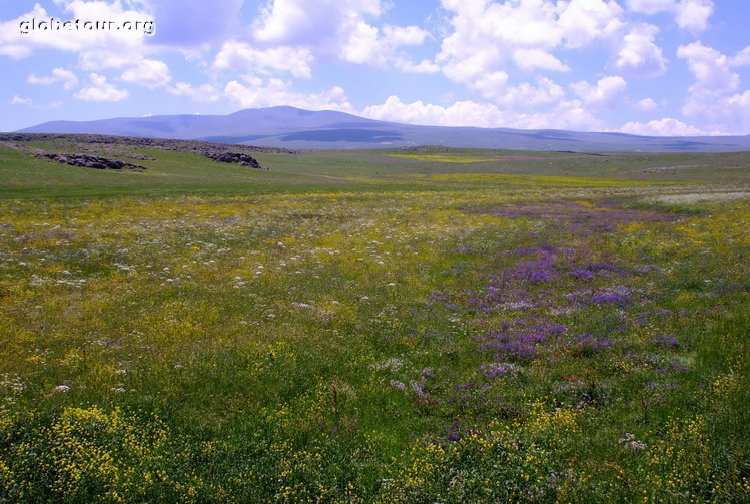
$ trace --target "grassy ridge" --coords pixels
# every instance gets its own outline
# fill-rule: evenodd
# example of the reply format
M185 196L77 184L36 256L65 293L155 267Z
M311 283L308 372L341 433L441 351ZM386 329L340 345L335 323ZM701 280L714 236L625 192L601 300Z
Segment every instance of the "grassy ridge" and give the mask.
M394 158L381 151L257 155L267 172L214 163L193 154L148 150L143 173L97 171L46 163L11 148L0 151L0 370L0 501L349 502L702 502L742 502L750 499L750 366L749 208L746 168L707 169L730 159L717 155L688 162L680 156L612 156L602 175L579 154L547 153L551 161L499 160L494 164ZM643 166L665 165L702 167L643 173ZM485 157L486 152L460 151L438 155Z

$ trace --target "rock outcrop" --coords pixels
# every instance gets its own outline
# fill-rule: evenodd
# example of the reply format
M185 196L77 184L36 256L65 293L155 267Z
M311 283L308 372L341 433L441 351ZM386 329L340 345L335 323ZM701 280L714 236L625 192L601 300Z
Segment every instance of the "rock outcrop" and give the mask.
M125 168L126 169L145 170L146 167L125 162L119 160L96 156L83 154L67 154L45 153L40 153L35 157L43 158L74 166L94 168L97 169L112 169L117 170Z
M257 169L261 169L262 167L258 161L253 157L244 153L230 152L213 152L209 151L202 153L207 157L218 162L231 163L238 163L242 166L245 166Z

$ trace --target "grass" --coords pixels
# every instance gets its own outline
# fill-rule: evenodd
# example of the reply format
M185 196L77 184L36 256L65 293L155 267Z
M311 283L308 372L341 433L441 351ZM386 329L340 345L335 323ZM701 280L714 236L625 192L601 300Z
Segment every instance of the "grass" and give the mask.
M430 162L437 163L456 163L463 164L483 162L483 163L496 161L494 158L488 157L461 155L433 154L390 154L391 157L409 160Z
M749 204L747 154L705 156L612 154L607 157L565 153L539 153L550 161L510 159L462 164L441 157L525 156L529 153L434 150L435 159L403 159L399 151L315 152L298 155L257 154L269 172L227 166L187 153L146 150L146 172L99 171L47 163L14 148L2 147L0 159L0 501L333 502L744 502L750 499L750 365ZM698 167L644 173L641 167L670 165ZM734 194L738 197L695 197L702 194Z

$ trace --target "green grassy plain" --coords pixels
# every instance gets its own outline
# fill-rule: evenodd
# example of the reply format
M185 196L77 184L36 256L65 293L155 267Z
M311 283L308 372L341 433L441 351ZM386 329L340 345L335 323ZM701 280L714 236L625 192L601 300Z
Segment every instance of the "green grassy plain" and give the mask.
M725 502L750 502L750 154L583 154L441 149L256 154L266 171L216 163L196 154L125 146L85 147L112 156L128 153L148 156L145 171L109 171L67 166L34 158L29 148L70 152L82 146L39 143L18 148L0 144L0 502Z

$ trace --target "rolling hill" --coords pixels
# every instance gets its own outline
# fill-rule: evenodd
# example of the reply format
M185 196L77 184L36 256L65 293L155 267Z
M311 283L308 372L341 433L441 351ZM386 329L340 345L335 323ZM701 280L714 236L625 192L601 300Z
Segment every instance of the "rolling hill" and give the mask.
M129 118L117 118L89 121L51 121L20 130L23 133L55 133L98 134L216 141L240 144L291 148L340 149L437 145L456 147L538 150L597 151L729 152L750 150L750 136L656 137L604 132L579 132L560 130L529 130L501 128L423 126L373 120L335 111L311 111L285 106L267 108L247 109L226 115L169 115Z

